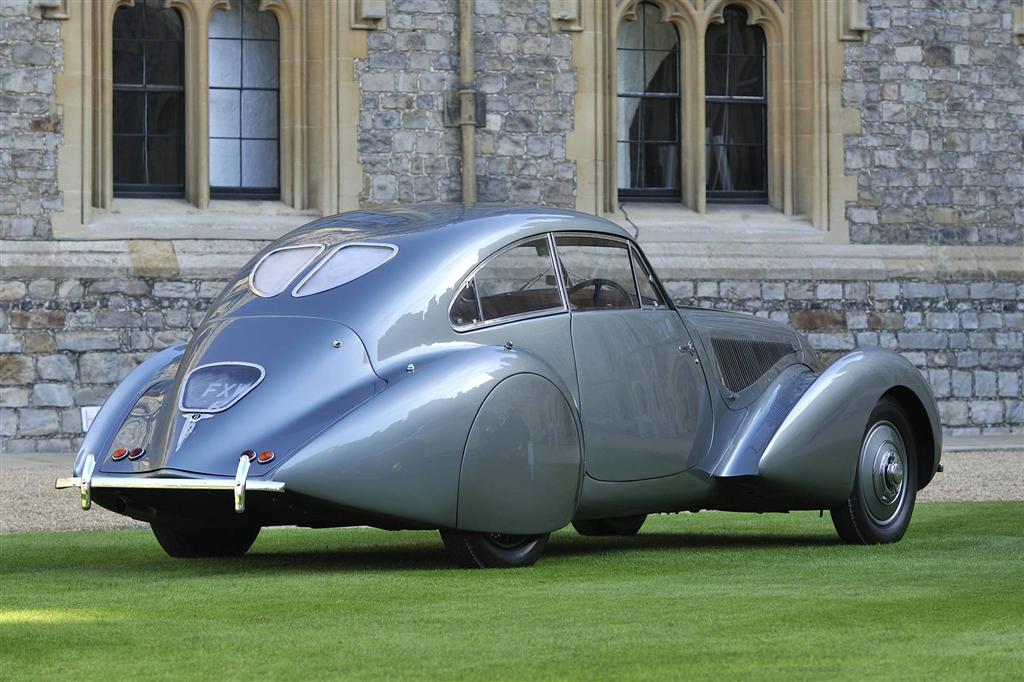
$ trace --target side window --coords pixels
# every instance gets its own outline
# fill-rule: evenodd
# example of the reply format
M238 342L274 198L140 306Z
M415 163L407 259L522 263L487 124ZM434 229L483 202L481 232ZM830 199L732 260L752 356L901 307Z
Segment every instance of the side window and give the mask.
M666 303L659 291L652 274L648 269L646 264L640 255L636 250L631 248L635 273L640 295L640 302L642 307L665 307Z
M564 235L556 237L556 247L563 270L570 306L574 310L638 308L638 299L631 266L629 248L626 243L597 237Z
M457 326L463 326L536 312L563 309L561 296L558 288L553 259L547 238L541 237L511 247L490 260L466 284L456 296L451 309L451 322Z

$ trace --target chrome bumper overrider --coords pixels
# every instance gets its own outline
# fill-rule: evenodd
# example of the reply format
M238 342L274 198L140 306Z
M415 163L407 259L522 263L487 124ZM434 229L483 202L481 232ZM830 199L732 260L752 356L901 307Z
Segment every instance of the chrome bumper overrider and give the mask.
M81 477L58 478L55 482L55 489L80 488L82 509L90 510L92 490L97 488L112 489L181 490L213 490L234 491L234 509L238 514L245 511L245 496L247 491L283 492L286 486L283 482L260 480L247 481L247 477L250 466L250 460L244 455L240 458L234 479L220 478L181 478L129 476L95 476L96 457L89 453L84 463Z

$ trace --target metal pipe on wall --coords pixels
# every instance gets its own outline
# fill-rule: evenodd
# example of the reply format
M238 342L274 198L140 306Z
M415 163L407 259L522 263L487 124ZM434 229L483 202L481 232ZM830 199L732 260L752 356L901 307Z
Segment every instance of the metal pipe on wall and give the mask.
M465 204L476 203L475 131L476 121L474 79L475 73L473 23L473 0L459 0L459 97L460 109L459 124L461 129L462 147L462 199Z

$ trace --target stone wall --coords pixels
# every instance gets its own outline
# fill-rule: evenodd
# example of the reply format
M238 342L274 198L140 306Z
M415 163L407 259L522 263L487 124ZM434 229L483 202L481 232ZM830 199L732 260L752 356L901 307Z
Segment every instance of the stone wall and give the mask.
M56 153L63 140L60 120L52 109L56 77L62 66L63 48L59 35L60 22L42 21L31 16L28 0L3 0L0 4L0 189L0 239L22 239L47 238L50 234L49 213L62 208L62 197L57 185Z
M826 361L856 347L877 346L900 351L924 372L936 392L946 432L957 434L1024 432L1024 302L1024 282L806 281L696 280L681 278L679 271L660 269L676 302L745 311L787 323L805 332ZM50 279L6 280L0 286L0 451L65 451L76 449L82 437L80 407L100 405L115 385L151 353L187 340L224 284L223 279L194 278L107 277L102 279Z
M81 407L101 405L119 381L153 352L189 340L209 304L225 285L223 281L193 280L157 280L145 278L121 277L114 279L35 279L27 281L4 279L0 287L0 451L66 451L77 448L82 436Z
M965 435L1024 431L1024 303L1024 282L989 282L957 283L902 281L843 282L839 281L701 281L673 279L669 272L664 282L677 304L705 306L751 313L788 324L804 333L826 363L855 348L879 347L900 352L926 375L939 403L942 423L948 433Z
M420 201L458 201L461 196L460 129L444 125L444 94L458 90L457 2L453 0L393 0L389 7L388 29L369 33L366 59L357 61L356 74L362 91L358 154L363 165L362 200L369 204ZM575 76L571 60L572 47L569 35L551 32L547 3L530 0L477 0L474 25L476 45L477 88L486 98L486 126L477 130L479 200L539 203L571 207L575 199L575 165L565 157L565 135L572 127Z
M850 43L845 50L844 104L860 111L863 134L846 139L846 172L859 178L859 202L847 204L851 241L865 243L1024 244L1024 47L1015 44L1012 32L1012 11L1018 0L868 0L870 30L865 43Z

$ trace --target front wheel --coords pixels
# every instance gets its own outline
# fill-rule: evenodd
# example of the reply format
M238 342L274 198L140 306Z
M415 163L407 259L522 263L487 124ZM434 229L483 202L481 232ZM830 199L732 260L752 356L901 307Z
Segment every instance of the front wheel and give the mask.
M525 567L534 564L543 552L549 537L548 533L536 535L519 535L463 531L451 529L442 529L440 533L445 546L450 556L461 566L469 568L512 568Z
M244 555L254 542L261 530L260 526L224 527L216 527L185 525L153 522L150 526L159 544L169 556L179 558L216 557L232 557Z
M830 511L834 526L842 540L849 544L876 544L897 542L903 537L910 522L916 499L918 474L916 445L910 421L902 407L892 399L884 398L876 406L869 419L859 457L853 490L845 504Z

